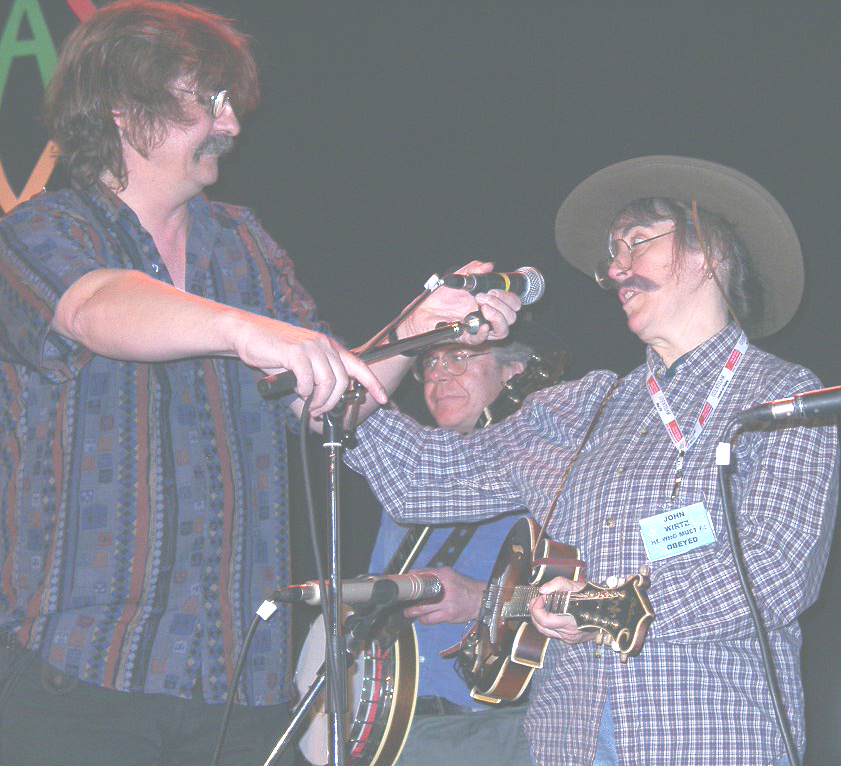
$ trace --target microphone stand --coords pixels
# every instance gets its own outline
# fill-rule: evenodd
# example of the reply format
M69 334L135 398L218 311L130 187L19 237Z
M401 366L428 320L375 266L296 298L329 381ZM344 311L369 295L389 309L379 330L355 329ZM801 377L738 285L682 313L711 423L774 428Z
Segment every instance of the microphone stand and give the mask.
M777 727L783 740L790 766L800 766L801 760L795 743L778 680L768 633L755 595L752 589L739 537L737 513L733 503L729 478L733 472L732 457L733 434L741 425L737 415L727 423L716 450L717 484L722 499L724 519L729 548L734 560L735 570L754 625L762 659L765 678L772 701Z
M326 479L330 510L330 575L326 587L327 593L322 593L322 603L326 605L327 617L325 623L326 640L324 670L326 669L329 765L344 766L346 751L347 676L345 669L349 658L341 619L340 512L340 479L341 457L348 437L343 425L346 405L357 397L357 392L352 389L324 419L323 445L326 449L327 471ZM465 332L475 335L484 320L479 312L474 312L461 321L443 324L435 329L410 337L364 350L360 355L365 362L372 361L410 352L416 353L449 340L453 341ZM290 744L293 734L303 722L304 716L314 703L324 683L325 674L320 672L306 694L293 711L292 719L264 765L268 766ZM271 387L271 380L278 376L271 376L258 381L258 388L265 399L274 398L286 393Z
M324 419L324 429L327 466L327 485L331 519L330 534L331 543L328 591L325 657L335 658L335 662L325 663L328 670L327 679L326 710L328 714L328 751L332 757L330 763L344 766L345 758L347 695L347 675L339 661L348 654L340 617L342 604L340 553L340 478L341 458L347 435L342 424L344 417L344 407L340 407L338 414L334 409Z
M279 739L263 766L270 766L282 754L292 741L293 737L304 722L305 716L316 702L318 696L324 688L327 675L327 663L323 662L316 673L315 677L307 691L295 707L290 723ZM345 660L345 670L353 664L353 656L357 649L363 645L373 623L380 613L381 609L392 605L385 604L374 608L363 615L356 613L347 616L343 626L350 636L350 645L347 649Z

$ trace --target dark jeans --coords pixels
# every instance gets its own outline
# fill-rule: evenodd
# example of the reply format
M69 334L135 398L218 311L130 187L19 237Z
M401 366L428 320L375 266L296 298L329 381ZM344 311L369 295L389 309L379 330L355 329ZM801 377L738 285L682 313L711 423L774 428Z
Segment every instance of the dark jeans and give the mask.
M223 706L190 701L166 695L114 691L83 682L57 670L26 649L0 647L0 765L5 766L210 766L223 714ZM251 707L235 705L227 733L221 763L227 766L262 766L290 719L286 704ZM290 747L281 763L292 764L294 759Z

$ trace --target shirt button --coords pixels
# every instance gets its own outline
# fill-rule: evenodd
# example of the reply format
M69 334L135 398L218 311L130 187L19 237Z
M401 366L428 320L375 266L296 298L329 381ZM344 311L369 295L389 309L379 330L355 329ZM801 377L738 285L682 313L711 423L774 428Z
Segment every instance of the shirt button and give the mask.
M615 517L607 517L604 522L606 527L608 528L612 528L616 525L616 521Z
M616 474L619 475L620 475L624 473L625 469L624 467L619 467L618 469L617 467Z
M646 427L641 427L639 432L642 436L643 435L647 434L649 429Z

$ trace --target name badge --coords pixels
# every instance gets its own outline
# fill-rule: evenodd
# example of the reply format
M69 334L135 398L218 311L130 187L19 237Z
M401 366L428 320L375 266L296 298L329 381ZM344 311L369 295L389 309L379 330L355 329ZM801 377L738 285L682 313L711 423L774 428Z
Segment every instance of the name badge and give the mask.
M677 509L671 510L640 520L642 538L650 561L659 561L709 544L715 541L715 534L707 511L703 502L699 502Z

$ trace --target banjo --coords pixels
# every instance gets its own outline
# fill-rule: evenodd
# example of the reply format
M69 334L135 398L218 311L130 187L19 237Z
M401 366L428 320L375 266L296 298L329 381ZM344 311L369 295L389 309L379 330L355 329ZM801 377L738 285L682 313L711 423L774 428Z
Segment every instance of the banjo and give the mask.
M391 766L398 758L410 730L417 694L419 657L416 632L412 620L403 616L403 604L385 608L370 624L348 670L348 705L346 763L353 766ZM299 693L302 697L314 681L324 659L325 635L323 618L319 615L313 623L302 647L295 674L295 682ZM328 763L328 721L322 693L311 711L309 723L299 742L299 748L306 759L315 766L321 766ZM413 526L409 530L383 574L404 574L413 564L432 531L431 527ZM353 623L354 613L344 604L343 615L346 625Z
M354 657L347 673L348 712L346 720L347 741L345 761L356 766L391 766L397 759L408 735L417 696L418 654L416 633L413 624L403 625L392 614L381 618ZM323 691L309 714L309 722L298 744L303 756L315 766L329 763L328 723ZM303 645L294 678L299 692L302 696L315 679L324 657L325 635L323 619L320 615L313 623ZM352 619L353 615L345 605L343 610L346 618Z

